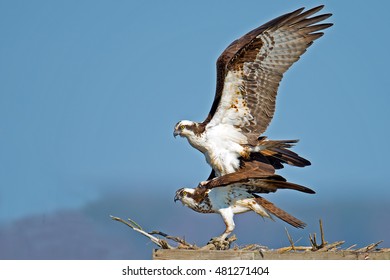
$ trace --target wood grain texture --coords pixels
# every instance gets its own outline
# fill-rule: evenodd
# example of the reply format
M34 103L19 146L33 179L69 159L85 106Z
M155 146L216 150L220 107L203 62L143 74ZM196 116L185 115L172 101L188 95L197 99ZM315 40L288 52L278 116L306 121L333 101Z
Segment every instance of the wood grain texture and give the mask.
M173 249L175 250L164 249L161 249L153 251L153 259L156 260L390 260L390 251L376 252L362 252L346 251L314 252L310 251L306 252L291 252L281 253L274 251L268 251L260 253L256 251L228 250L224 251L218 251L214 250L206 251Z

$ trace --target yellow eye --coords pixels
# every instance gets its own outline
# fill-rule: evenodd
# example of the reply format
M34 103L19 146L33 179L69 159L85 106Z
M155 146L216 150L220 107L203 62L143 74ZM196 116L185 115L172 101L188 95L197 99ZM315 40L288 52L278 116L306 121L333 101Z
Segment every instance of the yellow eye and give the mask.
M183 196L187 196L188 193L185 191L183 191L182 194Z
M186 125L180 125L180 129L183 130L184 130L185 126Z

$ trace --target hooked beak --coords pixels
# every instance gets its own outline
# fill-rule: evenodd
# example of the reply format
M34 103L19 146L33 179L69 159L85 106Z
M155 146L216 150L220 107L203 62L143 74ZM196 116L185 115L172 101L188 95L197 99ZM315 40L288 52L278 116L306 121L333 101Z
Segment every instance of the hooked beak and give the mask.
M180 132L178 130L174 130L173 135L176 139L176 136L180 135Z
M176 200L181 200L182 196L181 191L184 189L180 189L176 191L174 199L174 202L178 201Z

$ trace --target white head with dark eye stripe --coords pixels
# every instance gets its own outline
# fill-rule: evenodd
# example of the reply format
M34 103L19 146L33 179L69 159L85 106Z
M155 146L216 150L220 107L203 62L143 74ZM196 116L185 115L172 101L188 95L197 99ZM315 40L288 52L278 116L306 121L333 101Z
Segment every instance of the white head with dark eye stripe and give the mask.
M175 126L173 136L174 134L174 137L178 136L178 135L182 137L190 137L195 135L195 131L198 124L194 122L186 120L185 120L178 122Z
M187 206L191 208L197 207L197 203L195 201L193 197L195 190L190 188L182 188L178 190L177 189L174 199L174 201L180 200L183 204L183 205Z

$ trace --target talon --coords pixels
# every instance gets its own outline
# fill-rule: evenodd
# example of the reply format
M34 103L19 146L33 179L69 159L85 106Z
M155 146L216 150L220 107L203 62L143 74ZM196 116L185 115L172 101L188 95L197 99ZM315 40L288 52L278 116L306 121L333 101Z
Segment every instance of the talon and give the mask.
M251 152L250 147L246 146L245 146L243 150L242 150L240 154L242 158L243 157L245 159L249 159L250 157Z
M231 242L226 238L227 239L223 239L220 237L216 237L209 240L208 244L211 244L215 246L216 250L228 250L230 247Z

